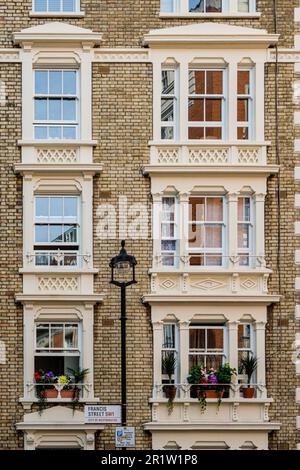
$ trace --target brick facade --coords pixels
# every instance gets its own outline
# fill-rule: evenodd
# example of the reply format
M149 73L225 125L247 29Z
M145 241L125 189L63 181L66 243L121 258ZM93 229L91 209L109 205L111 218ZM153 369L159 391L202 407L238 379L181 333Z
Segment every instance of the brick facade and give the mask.
M94 180L94 266L100 270L95 279L95 292L105 291L105 304L95 307L95 395L100 397L102 403L118 403L120 398L119 290L109 284L109 259L119 250L119 241L101 241L97 235L97 206L102 203L117 205L119 195L127 196L129 205L140 202L151 207L149 180L142 175L141 168L149 162L148 142L152 136L152 66L148 64L93 64L93 138L99 142L94 152L94 162L104 164L104 172ZM294 221L299 215L294 208L295 190L299 190L294 181L294 165L299 162L299 155L294 154L293 93L294 66L289 64L280 64L278 68L278 148L276 153L275 64L267 64L266 69L266 140L273 141L268 153L268 163L281 165L280 175L269 177L266 211L266 243L268 264L274 271L270 281L270 292L283 296L280 305L269 308L267 332L267 387L275 402L271 408L271 417L282 424L281 431L271 434L270 449L288 448L293 450L300 441L300 433L296 431L296 416L299 410L295 402L296 373L291 359L296 330L295 317L295 275L300 275L299 267L295 270L294 253L300 244L294 237ZM14 174L12 166L20 161L20 150L16 141L21 138L21 64L0 64L0 79L5 82L6 103L0 109L0 153L1 169L0 238L1 242L0 271L0 338L6 342L7 366L0 365L0 449L23 449L23 436L15 431L14 424L22 418L23 409L17 402L22 393L23 356L22 351L22 307L14 302L14 294L21 291L22 279L18 272L22 264L22 179ZM150 419L150 406L148 402L152 386L152 336L149 309L141 303L141 296L150 290L148 271L151 265L152 243L148 240L128 241L128 251L136 256L138 261L137 278L139 283L128 291L128 417L131 425L137 427L137 449L151 448L151 436L143 431L142 425ZM141 1L81 0L86 17L78 19L65 18L65 22L104 33L102 47L140 47L142 36L151 29L200 22L199 19L159 19L159 0ZM13 48L12 33L33 25L53 20L44 18L29 18L28 13L31 9L31 1L9 0L0 7L0 48ZM278 3L278 19L277 30L280 35L279 47L292 48L294 43L294 8L300 5L298 0L284 0ZM261 19L211 20L235 25L263 28L274 33L273 1L257 0L257 9L262 12ZM108 427L97 438L97 449L110 449L114 440L112 427Z

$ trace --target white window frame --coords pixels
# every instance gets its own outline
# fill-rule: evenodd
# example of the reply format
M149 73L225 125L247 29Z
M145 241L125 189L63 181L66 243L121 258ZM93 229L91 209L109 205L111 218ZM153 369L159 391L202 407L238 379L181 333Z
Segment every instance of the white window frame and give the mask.
M32 7L32 11L35 13L50 13L48 14L55 13L63 13L61 14L69 13L73 13L80 12L80 0L74 0L74 4L75 6L74 10L70 11L71 10L64 10L63 7L63 0L60 0L60 8L57 10L50 10L49 8L50 0L45 0L47 1L47 5L45 10L37 10L36 7L36 0L33 0Z
M178 222L178 201L176 196L172 195L166 195L162 197L161 207L160 222L160 240L161 260L162 266L167 267L176 267L178 264L178 252L179 238L178 233L179 229ZM174 199L174 221L171 221L166 218L166 221L164 218L164 212L173 213L173 211L164 211L164 199ZM174 237L163 237L162 225L164 224L174 225ZM175 250L162 250L162 241L175 241ZM173 264L164 264L164 257L168 258L173 257Z
M161 15L170 15L177 16L175 15L194 16L208 16L215 15L219 16L232 14L239 16L245 16L257 13L256 12L256 0L249 0L249 8L248 12L241 11L239 8L239 0L222 0L222 12L189 12L189 0L169 0L170 5L172 2L172 7L163 9L164 5L168 0L161 0L160 5L160 11ZM208 0L204 0L205 3Z
M45 194L36 194L34 198L34 247L35 266L41 268L49 267L56 268L64 267L73 268L79 267L80 263L79 258L81 243L81 199L79 195ZM44 217L36 215L36 204L37 198L49 198L49 209L50 207L50 198L74 198L77 202L77 217L70 217L62 215L61 217ZM36 232L35 227L39 225L76 225L77 229L77 242L57 242L53 243L49 242L36 242ZM61 250L62 257L61 261L54 265L51 264L51 256L55 256L59 255L58 250ZM68 265L70 264L65 264L65 257L69 256L75 256L76 264ZM48 260L48 264L37 264L37 256L45 256ZM39 247L47 246L51 247L51 244L59 248L55 250L39 250ZM64 247L71 247L74 246L74 251L72 249L64 251ZM79 249L75 249L76 246Z
M63 133L63 129L69 127L75 127L75 140L79 139L80 129L80 75L78 69L58 68L59 67L51 68L38 68L33 69L33 136L34 140L38 141L43 139L36 138L35 133L35 129L39 127L45 127L47 130L47 135L45 140L58 141L63 140L69 140L64 138ZM35 78L38 71L48 72L48 81L49 79L49 72L75 72L76 76L76 95L58 94L36 94L35 89ZM51 98L60 100L67 99L74 99L75 103L76 119L71 121L65 121L62 119L57 121L45 120L35 120L35 100L38 99L43 99L43 98L47 100L48 103ZM53 138L49 137L49 128L57 127L61 128L61 138Z
M166 353L172 353L175 355L176 361L175 372L173 378L174 382L177 383L178 381L179 371L180 367L179 360L179 330L178 325L174 322L164 322L163 325L163 342L165 337L164 332L165 326L169 326L169 325L174 327L174 340L175 346L174 348L168 347L166 347L164 343L162 344L161 353L161 358L163 358L165 352ZM161 370L161 375L162 383L168 383L169 379L167 375L163 374Z
M222 268L226 265L225 258L226 260L227 238L227 200L224 195L212 194L201 194L197 195L190 195L189 201L194 198L202 198L206 199L215 198L221 198L223 201L223 221L208 221L208 220L192 222L188 214L188 234L190 225L200 225L215 224L222 225L222 245L221 252L219 248L190 248L188 240L187 249L189 256L197 255L199 256L203 255L205 261L207 251L210 254L222 257L222 263L219 265L212 265L206 264L206 262L202 265L190 265L190 268L200 269L208 267L218 268ZM205 204L205 219L206 217L206 202Z
M163 142L173 142L177 140L178 134L179 109L179 105L178 94L179 94L178 85L179 80L178 79L179 72L177 67L162 66L161 73L161 83L162 81L162 75L164 71L170 71L174 72L174 94L164 94L162 91L162 85L161 88L160 113L160 120L161 135L160 137ZM164 99L173 100L173 109L174 117L173 121L162 121L162 100ZM173 128L173 139L162 139L162 130L165 128Z
M237 214L237 231L240 224L241 225L249 225L249 247L246 248L237 246L238 256L242 256L244 255L248 256L248 265L244 264L240 261L238 266L247 268L255 266L254 253L254 237L255 232L254 205L253 197L249 195L240 195L237 200L242 199L250 199L250 221L243 220L239 220L239 214ZM238 236L237 238L237 245L238 243ZM243 207L243 213L244 211L244 205Z
M189 341L188 354L190 359L190 356L200 356L198 357L204 356L205 360L200 362L206 367L206 356L222 356L222 364L224 364L228 357L228 329L226 325L210 324L197 325L189 324L189 331L193 329L198 329L205 330L205 350L191 349L190 347L190 343ZM223 330L223 352L214 352L207 350L207 329L219 329Z
M227 140L227 132L226 123L228 100L228 92L227 85L228 77L228 72L227 68L223 67L210 67L206 66L200 67L193 67L189 66L188 74L192 71L201 71L205 72L205 89L206 87L206 73L215 71L222 72L223 82L223 93L219 95L220 94L191 94L188 88L188 99L187 106L189 106L189 99L201 99L205 100L214 99L221 99L222 101L221 111L222 115L222 121L188 121L187 126L188 126L187 131L188 141L192 143L195 142L197 143L202 142L222 142ZM189 129L192 128L201 128L201 127L205 128L216 127L221 129L221 139L189 139ZM204 120L205 118L205 105L204 107ZM188 78L188 87L190 86Z
M249 87L250 89L248 94L238 94L238 88L237 91L237 103L239 99L248 99L248 121L242 122L237 120L237 140L240 142L245 142L250 141L254 139L254 125L255 105L254 98L255 94L254 75L254 68L244 67L239 66L237 71L244 71L249 72ZM248 139L238 139L238 129L244 127L248 127Z

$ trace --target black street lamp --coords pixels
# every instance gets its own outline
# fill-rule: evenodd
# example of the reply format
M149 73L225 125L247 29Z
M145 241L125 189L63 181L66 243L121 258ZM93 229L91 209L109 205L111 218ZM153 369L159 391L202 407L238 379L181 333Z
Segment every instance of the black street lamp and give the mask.
M121 291L121 369L121 377L122 399L122 426L127 426L127 399L126 376L126 298L126 287L137 283L135 276L135 267L137 262L134 256L128 255L125 249L125 241L121 241L121 248L119 255L112 258L109 265L111 269L111 279L110 283L120 287Z

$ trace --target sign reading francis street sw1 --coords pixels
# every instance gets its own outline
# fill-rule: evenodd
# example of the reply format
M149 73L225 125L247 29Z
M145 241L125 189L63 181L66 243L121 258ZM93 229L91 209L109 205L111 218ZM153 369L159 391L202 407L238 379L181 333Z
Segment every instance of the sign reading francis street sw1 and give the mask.
M121 424L121 406L117 405L85 405L85 423L90 424Z

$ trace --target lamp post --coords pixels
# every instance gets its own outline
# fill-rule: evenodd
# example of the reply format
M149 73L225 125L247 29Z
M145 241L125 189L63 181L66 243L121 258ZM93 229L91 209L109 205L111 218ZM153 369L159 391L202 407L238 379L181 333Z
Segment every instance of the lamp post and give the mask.
M135 257L127 254L125 247L125 243L124 239L121 243L121 249L119 255L112 258L109 264L111 271L111 279L110 283L117 286L121 289L121 367L121 378L122 400L122 426L127 426L127 399L126 376L126 298L126 288L131 285L137 283L135 276L135 267L137 264Z

